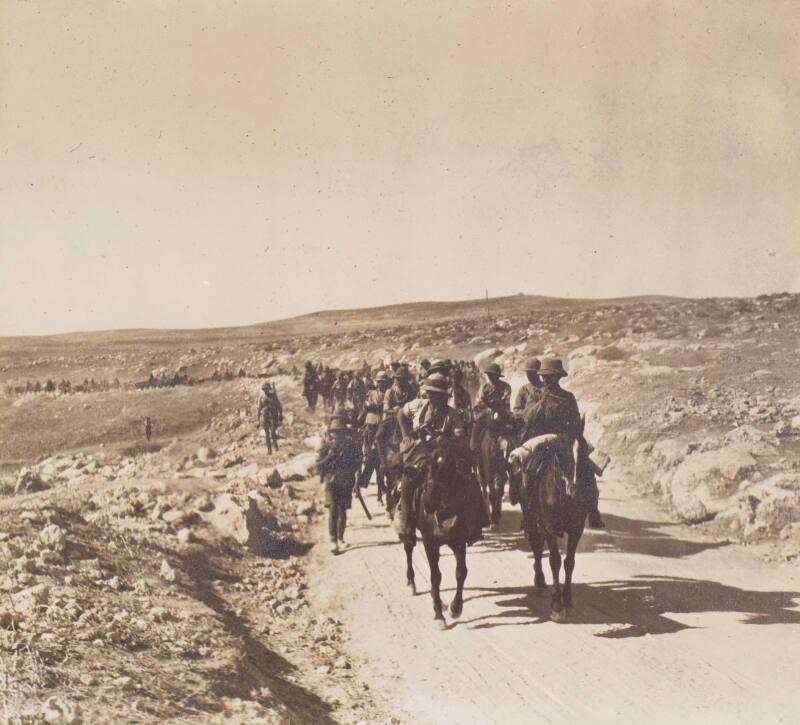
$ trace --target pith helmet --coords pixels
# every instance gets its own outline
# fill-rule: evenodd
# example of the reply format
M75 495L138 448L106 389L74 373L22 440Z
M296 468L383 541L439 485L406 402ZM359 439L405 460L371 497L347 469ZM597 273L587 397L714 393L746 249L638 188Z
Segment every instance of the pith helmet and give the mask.
M541 362L538 358L534 357L528 360L525 365L524 371L529 372L538 372L541 367Z
M444 373L448 370L448 366L446 361L439 359L435 359L431 364L428 370L429 375L433 373L440 372Z
M375 382L380 382L389 380L389 377L385 371L381 370L382 371L379 371L375 377Z
M499 377L503 377L501 367L496 363L490 363L484 367L484 373L488 375L495 375Z
M449 392L449 388L447 378L443 375L439 373L432 373L426 378L423 386L423 390L429 393L438 393L447 395Z
M562 360L558 358L545 358L541 363L539 370L539 374L542 376L552 375L560 377L564 377L568 375L563 366Z

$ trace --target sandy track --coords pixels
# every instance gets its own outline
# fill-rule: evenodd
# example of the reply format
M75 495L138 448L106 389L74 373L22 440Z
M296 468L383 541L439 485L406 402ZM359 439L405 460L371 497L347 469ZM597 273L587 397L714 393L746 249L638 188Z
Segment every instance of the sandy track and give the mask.
M532 591L532 559L519 527L519 509L507 507L499 529L469 549L464 613L458 621L448 617L449 630L439 631L433 621L428 569L421 544L414 553L419 594L413 597L405 586L403 552L372 494L366 499L376 518L369 523L355 501L349 532L350 550L336 558L317 546L314 594L317 606L340 617L353 635L348 646L361 678L376 689L403 723L558 723L797 722L796 687L800 670L800 575L795 565L770 566L740 547L718 545L696 538L687 527L673 525L648 501L631 498L619 481L604 481L601 506L609 526L607 532L587 532L580 547L575 576L575 609L566 624L549 621L549 594ZM453 555L446 550L442 561L444 600L451 598L455 580Z

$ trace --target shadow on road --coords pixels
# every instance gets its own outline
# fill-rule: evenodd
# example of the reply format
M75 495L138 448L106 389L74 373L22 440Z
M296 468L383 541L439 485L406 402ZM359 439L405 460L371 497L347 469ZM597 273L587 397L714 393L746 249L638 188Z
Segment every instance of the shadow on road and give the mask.
M620 552L667 558L682 558L728 545L720 542L687 540L659 530L675 526L667 522L646 521L609 514L603 514L607 529L599 531L586 531L579 545L578 553L610 552ZM525 534L521 529L522 515L519 510L503 511L503 517L496 531L487 531L479 548L470 550L470 554L512 550L530 550Z
M784 624L800 624L800 593L783 591L752 591L705 580L669 577L636 576L628 580L573 585L575 608L570 614L568 622L580 624L607 625L608 629L598 632L595 636L610 638L622 638L675 633L692 627L669 617L670 613L683 614L717 612L742 614L741 623L753 625ZM490 597L498 610L496 614L460 621L459 625L471 625L476 629L537 624L549 621L550 589L535 591L531 585L523 587L477 588L468 590L482 593L468 596L465 601Z

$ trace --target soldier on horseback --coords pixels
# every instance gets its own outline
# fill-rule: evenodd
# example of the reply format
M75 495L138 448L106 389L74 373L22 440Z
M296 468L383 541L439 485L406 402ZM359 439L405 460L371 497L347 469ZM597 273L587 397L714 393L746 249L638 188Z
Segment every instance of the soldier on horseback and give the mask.
M383 416L376 433L376 445L379 456L379 462L385 478L387 495L387 508L389 504L388 497L395 485L395 473L393 468L390 464L390 452L398 450L400 439L397 424L397 413L405 404L414 398L414 391L411 385L411 374L406 366L397 366L393 373L393 382L384 395L383 400Z
M502 379L502 371L499 365L495 363L491 363L483 370L487 380L480 387L475 405L475 416L470 441L470 447L472 451L477 452L485 426L493 413L498 413L506 416L510 410L511 386Z
M543 387L543 383L539 374L541 362L538 358L534 357L528 360L524 368L528 382L523 385L518 392L513 407L514 414L522 415L527 406L536 400L541 394Z
M463 414L471 421L472 411L472 404L470 396L463 384L464 376L460 367L457 366L452 369L451 378L451 390L450 405L455 409Z
M388 375L383 370L376 374L377 389L370 390L365 400L363 418L363 468L359 483L363 487L367 486L374 470L376 474L378 490L378 500L382 502L385 488L384 481L384 473L380 461L376 441L378 430L383 417L384 398L391 382Z
M582 434L583 425L575 396L560 386L560 379L567 376L561 360L556 358L544 358L537 372L543 381L543 386L528 402L523 413L524 423L523 441L546 434L555 434L559 436L558 454L563 467L567 470L573 470L576 465L573 452L573 444ZM599 496L595 476L584 476L585 495L589 516L588 524L590 528L604 528L604 523L597 507Z
M434 437L447 439L454 444L458 453L459 471L463 480L465 499L468 503L466 515L469 519L466 523L469 530L467 539L470 544L481 538L481 528L489 523L479 513L485 514L481 494L476 479L472 476L470 455L465 438L465 420L461 413L448 405L449 389L447 378L439 373L430 373L423 384L426 398L417 398L404 405L398 414L397 418L403 440L401 446L404 462L414 458L414 450L419 442ZM395 523L401 540L414 540L414 528L413 505L414 487L404 482L401 493L402 500L400 520Z

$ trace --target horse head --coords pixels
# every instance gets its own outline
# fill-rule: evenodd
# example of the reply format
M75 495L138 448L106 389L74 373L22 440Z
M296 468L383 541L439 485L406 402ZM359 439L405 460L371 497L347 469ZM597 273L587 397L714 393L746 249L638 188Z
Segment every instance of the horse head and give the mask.
M423 496L425 500L425 508L429 511L433 511L442 503L447 504L458 492L457 480L458 476L458 459L454 444L446 439L440 438L431 442L432 445L424 469L424 483Z

